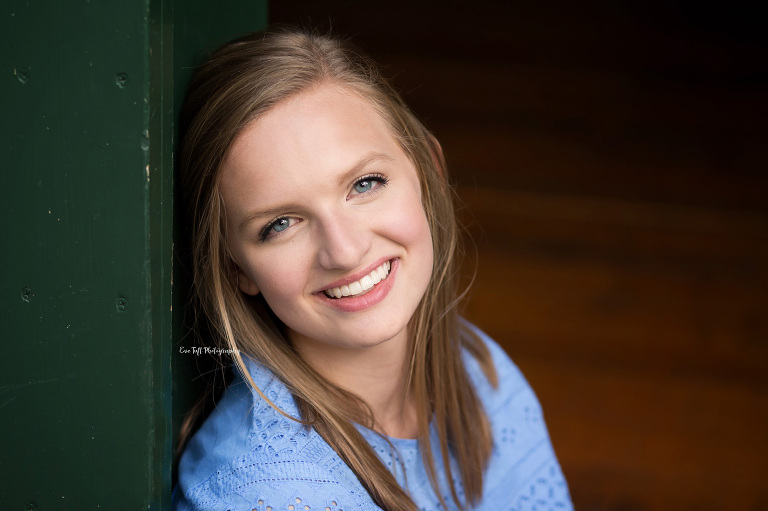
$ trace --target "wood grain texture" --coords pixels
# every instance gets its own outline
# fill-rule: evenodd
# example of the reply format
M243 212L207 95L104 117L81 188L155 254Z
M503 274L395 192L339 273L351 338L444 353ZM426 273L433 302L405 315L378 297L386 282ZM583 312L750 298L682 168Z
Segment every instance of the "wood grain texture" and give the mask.
M768 431L768 322L764 311L768 310L768 241L763 217L724 211L715 221L701 226L695 211L648 207L641 205L474 189L462 190L474 219L470 230L478 245L478 269L465 314L495 337L521 366L542 401L550 431L578 507L589 509L762 509L768 501L761 474L768 473L768 442L762 432Z

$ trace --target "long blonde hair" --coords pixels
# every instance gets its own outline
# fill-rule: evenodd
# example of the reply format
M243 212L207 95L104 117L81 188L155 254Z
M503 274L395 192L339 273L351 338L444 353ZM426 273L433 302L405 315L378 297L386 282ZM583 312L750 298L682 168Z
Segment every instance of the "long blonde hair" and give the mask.
M245 379L268 402L253 381L239 353L246 353L274 372L294 395L303 421L318 432L354 472L375 503L386 510L416 510L416 506L353 424L357 423L373 428L373 416L363 400L329 382L302 360L283 335L281 325L262 298L249 298L238 290L235 267L227 246L222 199L219 188L220 168L235 138L247 125L283 100L322 83L342 86L368 100L391 129L391 133L418 171L424 208L431 231L435 259L430 283L410 322L410 386L417 404L419 443L431 485L445 508L440 484L447 484L456 505L462 510L477 502L482 494L483 474L491 453L492 439L487 417L464 368L461 352L465 349L479 361L492 385L496 385L496 375L485 344L460 322L457 314L459 237L452 196L440 145L405 105L394 89L382 78L375 64L344 42L330 37L291 30L245 36L220 48L199 69L191 83L181 118L182 142L179 165L192 251L193 290L199 314L207 320L215 342L233 351L232 360ZM429 438L431 423L439 436L439 453L434 453ZM452 471L451 455L455 460L464 494L461 499ZM445 481L435 468L434 456L441 456Z

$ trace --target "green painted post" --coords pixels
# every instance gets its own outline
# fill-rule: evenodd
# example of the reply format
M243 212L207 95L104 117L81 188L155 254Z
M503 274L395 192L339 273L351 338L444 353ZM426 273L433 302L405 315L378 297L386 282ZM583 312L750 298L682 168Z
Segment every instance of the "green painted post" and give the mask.
M0 191L0 343L0 504L3 509L33 510L130 509L169 509L170 497L173 417L171 360L175 340L173 302L180 303L172 293L173 174L172 165L175 105L199 50L265 24L266 2L149 0L142 2L106 2L94 0L5 1L0 8L0 81L2 172Z

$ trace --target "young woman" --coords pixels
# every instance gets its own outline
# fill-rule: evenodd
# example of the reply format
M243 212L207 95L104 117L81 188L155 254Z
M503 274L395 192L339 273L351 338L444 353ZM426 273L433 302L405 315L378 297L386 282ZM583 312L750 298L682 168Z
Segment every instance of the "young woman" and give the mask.
M324 36L285 31L248 36L222 47L202 66L193 80L182 117L181 177L190 225L195 296L214 342L231 353L235 376L207 419L188 443L180 462L173 507L178 510L262 510L571 509L567 488L553 452L536 398L518 370L496 344L457 315L458 237L451 192L440 146L380 75L374 64L343 42Z

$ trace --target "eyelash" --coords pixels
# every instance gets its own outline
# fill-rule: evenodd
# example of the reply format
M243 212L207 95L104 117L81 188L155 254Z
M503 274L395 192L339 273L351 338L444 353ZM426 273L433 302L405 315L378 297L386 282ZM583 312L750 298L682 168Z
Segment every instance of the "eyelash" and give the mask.
M272 230L277 224L283 220L290 220L291 217L286 216L282 216L275 219L266 225L259 233L258 238L260 242L265 242L275 235L270 236Z
M356 180L352 186L353 190L359 184L363 182L374 182L378 183L377 186L366 191L362 192L358 192L354 195L350 192L346 200L355 195L361 195L375 192L389 183L389 179L383 175L378 173L374 173L362 177ZM271 234L274 227L278 225L278 223L284 220L289 220L292 218L288 216L281 216L276 218L263 227L259 233L258 238L261 243L268 241L277 234Z
M374 188L365 192L358 192L358 194L363 194L372 192L377 190L382 187L386 186L389 182L389 179L382 174L378 173L373 173L360 178L355 181L352 188L353 188L362 182L376 182L379 184ZM348 198L352 195L348 195Z

